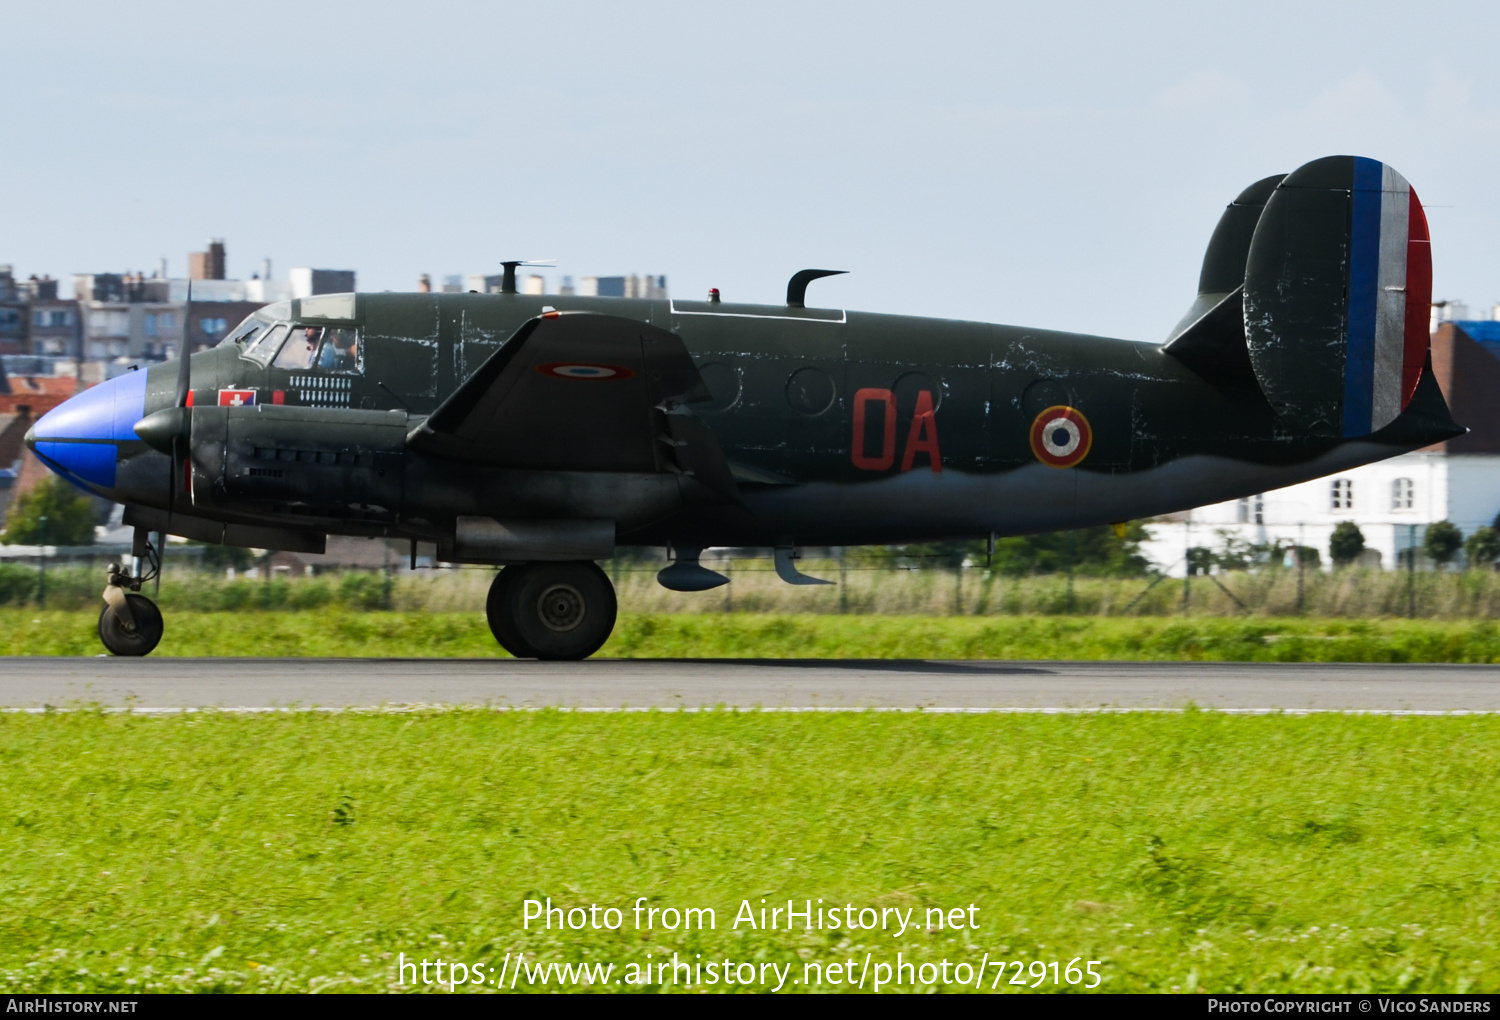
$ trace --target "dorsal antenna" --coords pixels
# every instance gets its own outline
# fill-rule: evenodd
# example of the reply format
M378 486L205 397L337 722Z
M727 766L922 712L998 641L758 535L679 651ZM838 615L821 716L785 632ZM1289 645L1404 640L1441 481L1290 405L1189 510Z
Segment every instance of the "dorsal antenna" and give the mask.
M503 273L500 294L514 294L518 293L516 269L520 267L529 267L554 266L557 259L535 259L531 260L516 260L502 261Z
M816 269L804 269L794 274L789 281L787 289L787 306L794 308L804 308L807 285L815 280L829 276L845 274L849 271Z

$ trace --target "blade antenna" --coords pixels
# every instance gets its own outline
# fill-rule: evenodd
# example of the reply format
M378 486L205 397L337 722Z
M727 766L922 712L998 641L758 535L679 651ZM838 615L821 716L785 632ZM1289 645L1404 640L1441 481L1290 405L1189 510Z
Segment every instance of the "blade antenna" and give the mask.
M521 267L540 267L554 265L557 259L531 259L529 260L509 260L501 262L503 272L501 290L501 294L517 294L517 281L516 268Z

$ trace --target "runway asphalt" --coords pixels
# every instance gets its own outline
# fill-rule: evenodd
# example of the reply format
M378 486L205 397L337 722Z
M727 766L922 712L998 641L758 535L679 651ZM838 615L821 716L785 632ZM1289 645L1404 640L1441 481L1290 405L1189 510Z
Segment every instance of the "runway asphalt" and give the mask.
M95 705L143 710L373 707L426 704L595 709L731 707L781 709L1076 710L1107 709L1175 709L1188 705L1236 711L1496 712L1500 710L1500 666L1421 665L946 661L897 660L594 660L578 663L484 660L70 658L0 658L0 706L25 709Z

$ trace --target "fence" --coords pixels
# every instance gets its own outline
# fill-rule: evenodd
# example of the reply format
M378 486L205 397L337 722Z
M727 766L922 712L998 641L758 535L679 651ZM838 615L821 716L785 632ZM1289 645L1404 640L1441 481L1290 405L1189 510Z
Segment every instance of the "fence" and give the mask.
M620 558L602 565L615 582L622 611L645 613L814 613L818 614L1171 616L1175 614L1357 617L1500 618L1500 575L1487 571L1405 573L1355 568L1305 573L1278 567L1188 577L1099 578L1056 574L1008 577L979 565L906 569L846 559L799 560L802 571L838 582L827 586L789 586L780 581L767 559L704 560L733 579L729 585L701 593L676 593L659 587L654 576L664 563ZM346 571L301 578L226 579L222 574L199 570L174 548L169 554L158 598L164 608L182 610L309 609L321 606L420 612L482 612L493 571L483 568L421 570L414 572ZM98 608L106 558L96 557L91 565L52 563L46 571L46 606L59 609ZM33 562L0 564L0 605L36 605L41 574Z

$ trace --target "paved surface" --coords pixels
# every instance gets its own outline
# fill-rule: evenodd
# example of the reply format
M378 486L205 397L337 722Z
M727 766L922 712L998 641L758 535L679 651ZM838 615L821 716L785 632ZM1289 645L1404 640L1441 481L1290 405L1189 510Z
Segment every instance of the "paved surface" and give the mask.
M578 664L501 660L226 659L102 658L0 658L0 706L29 708L91 704L153 708L351 707L424 703L591 708L683 707L1036 709L1177 708L1187 705L1237 710L1500 711L1500 666L1424 665L1032 662L885 660L592 660Z

